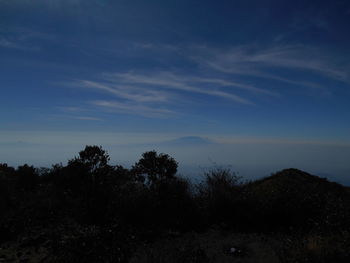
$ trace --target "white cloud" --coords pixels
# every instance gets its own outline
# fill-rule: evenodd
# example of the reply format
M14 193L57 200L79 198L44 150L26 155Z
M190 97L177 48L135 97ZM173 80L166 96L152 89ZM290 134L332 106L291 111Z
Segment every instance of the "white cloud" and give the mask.
M165 118L170 116L171 115L175 115L175 112L164 108L158 108L150 106L134 104L134 103L127 102L111 101L100 100L98 101L93 101L92 104L103 108L113 112L123 113L130 114L139 115L147 117L152 117Z
M184 53L191 54L187 57L198 64L197 72L184 73L180 70L166 71L149 70L141 72L130 71L126 72L115 72L103 73L96 79L84 79L76 80L73 84L79 87L93 90L112 95L115 99L105 96L95 100L92 104L102 109L115 112L139 115L151 117L175 116L184 102L198 102L201 95L245 105L255 105L254 96L280 96L273 87L269 89L242 81L242 76L249 76L282 82L301 87L308 87L313 94L317 89L320 94L331 94L330 90L318 81L310 81L310 73L339 81L350 82L350 67L345 61L342 68L340 61L336 56L332 57L319 49L303 46L276 46L264 48L251 45L234 47L229 49L218 49L203 47L194 47L185 49Z
M227 85L222 85L222 83L218 83L218 80L203 79L192 77L177 75L170 72L160 72L144 75L140 74L128 73L119 73L111 74L109 80L136 85L142 85L155 86L162 89L167 89L207 95L214 96L234 101L238 103L247 104L253 104L252 102L233 93L218 89ZM216 84L215 86L210 88L206 88L201 85L202 82L212 83ZM230 86L235 86L232 82Z
M255 86L244 84L223 79L219 79L201 78L195 77L188 80L190 81L202 83L209 83L216 84L222 87L225 87L236 88L240 89L257 93L260 93L273 96L276 96L277 94L268 90L255 87Z
M253 46L240 46L225 50L221 50L202 47L197 48L197 55L192 56L198 63L218 71L226 73L241 75L253 76L278 80L290 83L290 79L283 78L276 74L271 74L271 69L288 69L306 72L312 72L333 79L346 82L350 82L350 66L348 62L346 65L336 60L338 59L319 49L300 45L298 46L281 46L266 48L257 48Z
M233 92L233 90L266 95L271 96L276 94L267 90L261 89L254 86L226 79L201 77L200 74L192 75L162 71L160 72L136 73L132 72L122 73L105 73L97 80L91 80L83 79L74 81L70 84L76 87L98 91L111 95L117 99L111 100L110 97L106 98L105 96L98 100L93 101L92 104L106 110L115 112L139 115L150 117L159 117L174 116L184 101L193 102L198 98L194 94L205 95L245 105L253 105L254 103L250 100ZM63 110L67 111L65 107Z
M114 84L85 80L80 80L77 84L81 86L101 90L107 92L121 98L137 102L162 102L167 101L167 94L154 90L150 89L140 88L133 86L119 85L118 83Z

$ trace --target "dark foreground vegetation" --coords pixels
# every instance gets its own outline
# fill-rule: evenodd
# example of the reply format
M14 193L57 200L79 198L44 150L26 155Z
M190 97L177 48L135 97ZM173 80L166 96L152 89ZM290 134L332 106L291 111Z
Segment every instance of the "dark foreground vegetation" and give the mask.
M260 180L245 183L230 170L217 168L207 172L202 183L195 185L177 175L177 162L166 154L159 154L154 151L144 153L139 161L131 169L110 165L108 155L101 147L88 146L65 166L58 164L49 169L23 165L16 169L0 163L0 262L202 262L350 262L350 189L296 169L287 169Z

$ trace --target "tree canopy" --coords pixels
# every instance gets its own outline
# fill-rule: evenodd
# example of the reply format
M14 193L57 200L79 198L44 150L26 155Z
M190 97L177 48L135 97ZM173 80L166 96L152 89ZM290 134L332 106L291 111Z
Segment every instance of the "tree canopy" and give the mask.
M95 146L86 146L85 149L79 152L79 157L76 157L68 162L71 165L75 163L78 163L83 165L87 168L89 172L94 173L99 170L106 167L107 166L110 159L108 153L99 146L93 145Z
M154 149L153 151L149 151L142 154L142 158L134 165L133 169L139 174L143 175L147 175L147 178L150 184L155 183L162 180L167 179L173 178L177 172L178 164L175 160L167 154L162 153L158 154Z

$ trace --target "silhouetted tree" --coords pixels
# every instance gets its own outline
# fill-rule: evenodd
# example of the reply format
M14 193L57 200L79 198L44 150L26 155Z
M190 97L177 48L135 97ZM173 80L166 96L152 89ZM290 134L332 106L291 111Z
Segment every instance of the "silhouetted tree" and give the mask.
M117 165L112 167L112 170L110 179L110 183L114 185L112 186L119 187L127 183L133 183L136 181L137 181L134 173L130 170L120 165Z
M18 178L19 187L24 190L34 190L36 187L38 183L39 177L37 173L35 168L26 164L22 165L24 166L19 166L16 171Z
M12 167L8 166L8 164L6 163L0 163L0 175L8 176L9 175L13 175L15 173L15 169Z
M151 184L158 182L165 179L169 179L174 177L177 171L178 163L173 158L166 154L162 153L158 154L155 150L147 152L142 154L142 158L134 165L133 169L137 174L142 175L147 175L148 182Z
M88 170L88 172L93 173L104 168L108 165L110 158L108 154L105 150L103 150L101 146L95 146L86 146L85 149L79 152L79 157L77 157L69 161L69 164L72 164L76 162L84 165Z
M76 179L81 180L81 183L90 183L96 185L101 184L105 184L109 179L114 168L108 164L110 158L107 152L103 150L101 146L86 146L85 149L79 152L79 156L73 159L69 160L66 170L72 176L76 177Z
M10 209L13 204L12 200L14 195L16 195L16 191L15 187L17 182L17 177L13 175L15 174L15 169L12 167L10 167L6 164L0 164L0 214L4 214ZM0 237L1 235L1 226L0 228ZM2 219L0 215L0 222L1 220ZM0 239L1 241L1 236Z
M106 220L106 213L110 200L112 188L111 181L111 177L113 174L113 167L108 164L110 158L107 152L100 146L86 146L85 149L79 152L79 156L69 161L67 166L63 170L63 174L68 182L67 186L71 188L73 195L77 198L79 205L76 210L78 219L84 222L93 223L99 223Z

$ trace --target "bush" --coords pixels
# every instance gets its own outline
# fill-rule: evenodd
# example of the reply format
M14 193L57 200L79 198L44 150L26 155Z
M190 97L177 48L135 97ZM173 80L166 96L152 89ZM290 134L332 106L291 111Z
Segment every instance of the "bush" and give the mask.
M239 196L240 190L240 177L229 169L217 168L205 173L205 181L198 186L198 197L200 205L204 218L207 218L209 224L231 224L235 221L235 217L238 216L236 212L236 204Z

